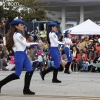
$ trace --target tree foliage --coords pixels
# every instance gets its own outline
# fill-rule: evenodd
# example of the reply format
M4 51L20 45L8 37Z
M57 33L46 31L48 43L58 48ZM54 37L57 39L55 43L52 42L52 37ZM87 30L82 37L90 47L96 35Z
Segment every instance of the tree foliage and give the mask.
M18 11L14 10L11 10L14 8L10 7L9 6L9 10L5 9L4 10L2 6L0 6L0 19L3 17L12 17L13 18L20 14Z
M13 17L18 16L24 17L23 18L23 20L26 20L24 21L29 22L33 20L33 19L40 20L47 20L48 18L47 19L45 11L49 4L50 3L44 4L44 7L41 7L41 4L42 0L14 0L14 2L19 2L20 5L17 7L9 7L9 10L4 10L1 6L0 8L0 12L2 12L2 14L0 14L1 15L3 15L0 17L4 16L8 16L9 15ZM20 12L18 11L19 9L20 7Z

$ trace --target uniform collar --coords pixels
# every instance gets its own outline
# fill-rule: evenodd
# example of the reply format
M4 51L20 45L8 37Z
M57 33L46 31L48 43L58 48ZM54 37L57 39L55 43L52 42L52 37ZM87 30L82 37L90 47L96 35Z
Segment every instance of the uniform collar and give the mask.
M17 34L19 32L17 31L14 33Z
M49 32L53 33L52 32L56 33L56 32L52 30Z
M22 34L23 34L23 33L16 31L15 34L19 33Z
M60 37L60 36L58 32L56 32L56 34L58 37L59 39Z
M66 36L66 38L71 38L68 36Z
M58 39L60 37L58 32L56 32L52 30L50 31L51 33L53 32L57 35Z

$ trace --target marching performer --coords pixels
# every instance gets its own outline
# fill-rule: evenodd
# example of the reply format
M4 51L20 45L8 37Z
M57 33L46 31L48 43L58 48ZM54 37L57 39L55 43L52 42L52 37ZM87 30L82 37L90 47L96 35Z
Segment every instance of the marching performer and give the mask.
M72 61L72 55L70 51L70 47L72 44L72 40L71 42L70 36L71 30L67 30L65 31L64 32L65 37L64 40L65 48L64 49L65 53L67 56L68 61L66 65L65 64L65 69L64 73L70 74L69 69L70 65Z
M42 80L44 80L45 75L50 72L53 71L53 77L52 82L55 83L61 83L61 81L57 79L58 71L59 66L60 68L60 54L58 48L59 44L64 44L62 42L58 41L58 34L56 32L58 31L57 27L58 29L58 24L54 22L52 22L48 24L47 38L50 48L50 55L54 62L54 66L52 66L45 70L40 73Z
M2 86L3 86L9 82L13 80L19 79L23 68L23 66L26 70L27 71L25 75L24 85L23 94L35 95L34 94L36 93L34 92L33 92L29 89L31 80L33 73L32 66L28 57L26 53L26 46L41 46L44 44L42 43L35 43L31 42L29 43L25 41L27 40L23 37L22 33L24 29L25 22L20 19L16 19L11 22L10 23L10 28L8 34L6 45L6 46L9 52L15 45L15 49L16 51L14 56L15 62L15 73L13 73L7 76L7 77L0 81L0 93L1 91Z

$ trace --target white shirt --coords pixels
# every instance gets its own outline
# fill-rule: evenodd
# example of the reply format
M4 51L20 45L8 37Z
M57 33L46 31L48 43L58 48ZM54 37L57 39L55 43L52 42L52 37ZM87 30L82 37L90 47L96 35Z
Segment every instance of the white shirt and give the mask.
M26 48L26 46L31 46L38 45L38 43L36 43L28 42L30 43L26 42L26 38L23 37L21 33L15 32L13 36L13 37L15 48L16 51L24 51Z
M65 44L61 42L59 40L58 42L58 37L55 32L50 32L49 34L50 44L51 42L51 47L58 47L59 44Z
M63 44L68 44L66 43L72 44L72 42L70 38L64 38L63 42L65 43ZM70 47L70 45L65 45L65 47Z
M41 62L43 61L43 59L41 55L38 56L38 61Z

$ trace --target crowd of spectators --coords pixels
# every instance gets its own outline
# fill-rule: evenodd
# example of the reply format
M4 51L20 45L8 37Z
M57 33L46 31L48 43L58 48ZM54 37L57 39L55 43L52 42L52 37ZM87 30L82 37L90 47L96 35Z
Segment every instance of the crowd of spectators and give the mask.
M72 39L74 46L72 48L73 62L71 63L76 63L78 64L78 68L77 69L81 71L86 71L86 72L90 71L94 71L99 72L100 68L99 70L100 67L94 66L93 67L93 63L99 62L98 61L99 59L98 54L99 56L100 50L100 43L98 42L99 36L97 35L92 35L90 36L77 36ZM94 62L95 58L96 58L98 57L98 59L96 59L96 62Z

